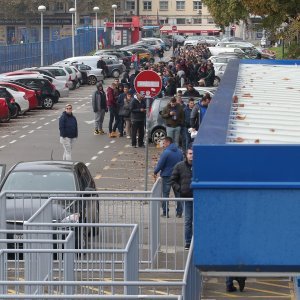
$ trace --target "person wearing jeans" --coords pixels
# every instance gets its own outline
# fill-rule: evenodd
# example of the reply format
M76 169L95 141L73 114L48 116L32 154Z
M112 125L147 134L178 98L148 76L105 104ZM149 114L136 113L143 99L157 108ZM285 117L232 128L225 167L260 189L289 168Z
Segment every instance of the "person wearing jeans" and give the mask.
M167 136L171 137L174 142L178 147L179 145L179 141L181 126L183 125L184 121L184 113L182 107L178 102L177 104L177 99L173 97L168 104L164 107L162 111L161 116L165 119L166 125Z
M163 145L164 149L154 170L154 176L156 176L159 172L162 179L163 197L168 198L170 193L171 185L171 177L174 166L179 162L182 161L183 157L182 151L178 148L171 137L166 137L163 141ZM169 217L168 201L162 201L163 217ZM182 214L182 207L181 202L177 201L176 216L181 218Z
M186 152L186 158L184 161L177 163L174 167L171 177L171 184L174 191L182 198L193 198L193 192L191 188L192 176L192 172L193 150L189 148ZM184 209L185 221L185 248L187 251L190 247L191 241L193 234L193 201L185 201Z
M60 142L63 146L64 149L63 160L72 160L72 148L74 143L78 136L78 127L76 117L73 115L72 110L72 105L68 103L65 107L65 111L64 111L59 119Z

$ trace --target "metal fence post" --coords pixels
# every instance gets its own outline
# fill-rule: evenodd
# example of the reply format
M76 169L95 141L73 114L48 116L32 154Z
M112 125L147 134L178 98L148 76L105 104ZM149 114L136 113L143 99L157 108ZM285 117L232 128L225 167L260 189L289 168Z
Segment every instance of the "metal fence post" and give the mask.
M67 281L73 281L75 280L74 267L74 260L75 256L74 252L69 252L64 254L65 255L64 262L64 280ZM69 238L65 246L66 249L75 249L75 236L74 231L71 231L69 237ZM71 286L66 285L64 288L64 293L67 295L73 295L74 293L74 287L70 285Z

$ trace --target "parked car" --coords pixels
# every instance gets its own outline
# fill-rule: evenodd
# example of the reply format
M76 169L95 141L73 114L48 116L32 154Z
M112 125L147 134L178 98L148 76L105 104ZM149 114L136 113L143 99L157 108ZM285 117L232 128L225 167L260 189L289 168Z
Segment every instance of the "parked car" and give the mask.
M55 76L50 72L46 70L38 68L39 67L34 67L30 68L26 68L22 70L26 71L35 72L45 75L55 78Z
M137 54L141 62L145 61L148 62L154 63L155 60L153 56L150 51L140 48L136 48L129 50L132 54Z
M51 73L56 79L61 80L67 83L68 87L72 90L73 86L72 78L68 72L64 67L65 66L43 66L45 67L40 67L41 70L45 70Z
M221 41L216 37L214 36L203 36L203 39L200 39L198 43L199 44L206 44L210 46L214 46L219 42Z
M158 48L156 49L159 50L162 48L164 50L169 50L170 48L171 47L167 47L165 43L161 38L150 37L148 38L142 38L141 41L154 46Z
M194 46L199 45L197 44L201 41L199 40L203 40L203 36L189 36L185 39L184 44L184 46Z
M96 191L96 186L94 180L88 169L84 163L75 161L33 161L31 162L20 162L14 165L4 177L5 169L5 165L0 166L4 172L0 172L1 177L0 180L0 192L12 192L6 198L6 207L7 229L16 229L21 232L23 228L23 222L27 220L48 200L49 196L61 196L65 195L74 196L81 196L77 194L62 194L62 192L83 191ZM59 222L66 218L71 221L76 222L85 221L89 223L98 221L97 217L98 205L95 201L81 202L71 208L66 205L72 201L62 201L53 206L53 218ZM13 193L20 191L37 191L35 196L29 194L14 196ZM76 238L80 239L81 234L76 234ZM8 238L14 238L11 234Z
M102 81L103 83L104 77L102 73L102 69L100 69L94 68L84 64L75 64L75 65L77 68L82 74L82 79L81 83L84 84L95 85L97 82Z
M113 56L117 57L118 60L124 64L127 69L131 68L130 67L131 61L131 56L133 55L127 56L121 51L107 51L99 54L98 53L99 57L102 57L109 56ZM128 52L127 52L128 54L130 53Z
M7 89L6 87L0 87L0 98L4 98L6 101L9 109L10 117L11 118L16 118L18 115L18 110L17 106L15 102L15 100L12 95Z
M10 119L10 114L7 102L5 98L0 98L0 122L8 122Z
M59 80L55 78L47 76L48 75L38 75L40 76L36 78L44 78L48 80L55 86L56 90L56 95L58 99L62 97L62 98L70 96L69 95L69 88L67 84L68 83L62 80Z
M21 75L23 76L18 76L12 77L2 78L2 80L15 82L20 83L32 89L36 90L36 94L38 97L39 102L40 106L41 106L46 109L52 109L53 105L58 102L59 98L57 94L55 86L47 79L43 78L35 78L31 76Z
M108 70L108 74L106 74L107 77L111 77L118 78L126 69L124 64L119 62L119 60L110 59L106 58L103 58L107 66Z
M16 91L24 92L26 95L29 102L29 109L35 109L38 105L39 107L38 99L35 90L30 89L23 85L12 82L10 82L0 81L0 86L8 87Z
M149 137L150 141L157 145L162 140L167 136L166 130L165 121L160 114L165 106L167 105L171 98L172 97L165 97L161 98L158 98L153 101L151 107L150 106L149 121ZM205 93L208 93L212 96L216 88L205 88L196 87L202 97ZM182 97L183 101L187 104L190 97ZM201 99L202 98L195 98L195 102ZM176 90L184 90L184 88L180 88Z
M29 110L29 102L24 92L16 91L15 90L8 87L5 87L8 92L12 95L15 101L15 106L17 107L17 111L18 115L22 115Z

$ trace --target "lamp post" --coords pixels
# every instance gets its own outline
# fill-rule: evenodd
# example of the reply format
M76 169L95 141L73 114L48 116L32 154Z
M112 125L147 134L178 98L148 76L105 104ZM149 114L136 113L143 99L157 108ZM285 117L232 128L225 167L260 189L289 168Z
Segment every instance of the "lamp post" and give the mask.
M112 8L114 12L113 27L113 47L115 47L115 36L116 27L115 12L116 8L117 10L117 6L118 5L114 4L113 3Z
M72 57L76 56L75 55L75 48L74 33L74 13L76 12L75 8L70 8L69 11L72 15Z
M41 66L43 66L44 47L43 34L43 14L46 10L46 7L44 5L40 5L38 8L38 10L41 14L41 32L40 36L41 40Z
M74 3L74 9L75 7L74 16L74 27L75 35L77 35L77 29L76 31L77 27L77 0L75 0Z
M98 23L97 14L99 11L99 6L98 8L97 6L93 8L93 10L95 13L95 17L96 25L95 23L96 35L96 52L98 49Z

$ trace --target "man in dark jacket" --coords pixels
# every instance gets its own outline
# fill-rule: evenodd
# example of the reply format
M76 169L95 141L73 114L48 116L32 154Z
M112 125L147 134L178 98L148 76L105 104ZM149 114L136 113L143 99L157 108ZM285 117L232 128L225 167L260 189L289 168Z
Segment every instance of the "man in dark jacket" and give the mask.
M105 133L102 126L103 126L103 121L105 116L105 112L107 112L107 108L106 95L103 89L103 87L102 83L97 83L96 88L97 86L97 90L93 93L92 98L92 107L95 114L95 127L94 134L96 135L101 134L105 134Z
M162 183L163 195L164 198L168 198L170 193L171 185L171 180L170 182L172 172L175 165L183 159L183 155L180 149L177 147L172 138L167 136L163 141L163 145L164 149L154 170L154 176L156 177L159 172L162 179ZM163 201L162 204L163 213L162 216L165 217L169 217L168 201ZM181 202L177 201L176 214L177 218L182 216L182 206Z
M63 160L72 160L71 155L73 145L78 136L78 130L77 121L75 117L72 113L72 105L68 103L65 107L65 111L64 111L59 119L60 141L60 142L63 146L64 149Z
M189 148L186 152L186 160L181 162L177 163L174 168L171 177L171 184L174 191L182 198L193 198L193 192L191 188L192 174L192 170L193 150ZM185 201L184 211L185 217L185 248L187 251L190 247L191 240L193 235L193 201Z
M116 132L119 120L118 115L117 96L117 91L116 89L117 87L115 83L111 83L113 84L107 88L107 104L110 115L109 122L109 137L113 138L118 137L118 134Z
M142 95L137 93L132 101L130 107L131 114L132 134L132 147L137 148L137 141L136 137L138 131L138 146L140 147L144 147L144 127L146 115L146 103L143 96Z
M200 95L198 91L194 88L192 84L188 84L187 86L187 90L184 92L183 96L186 97L200 97Z
M182 106L178 103L175 97L173 97L167 105L167 106L163 108L161 115L165 120L166 124L167 136L171 137L178 147L179 145L179 141L181 126L183 125L184 121L184 114Z

